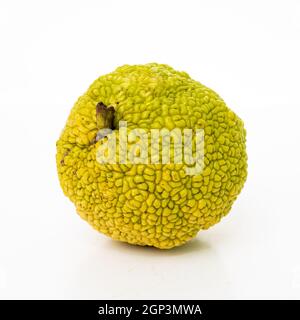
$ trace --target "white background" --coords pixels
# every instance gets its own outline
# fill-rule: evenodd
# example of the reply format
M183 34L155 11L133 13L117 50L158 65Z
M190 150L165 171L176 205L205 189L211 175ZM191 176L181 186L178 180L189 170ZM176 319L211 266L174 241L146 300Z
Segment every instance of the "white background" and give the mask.
M250 298L300 298L300 190L299 186L300 174L300 94L300 1L275 1L59 1L6 1L0 0L0 122L1 145L0 154L0 298L140 299L147 298L239 299ZM232 109L244 120L248 133L249 174L247 183L229 215L219 224L205 232L200 232L197 238L186 245L169 251L131 246L113 241L95 231L77 216L73 205L63 194L58 183L55 161L56 143L71 108L76 100L98 76L113 71L118 65L155 62L168 64L179 70L184 70L194 78L218 92Z

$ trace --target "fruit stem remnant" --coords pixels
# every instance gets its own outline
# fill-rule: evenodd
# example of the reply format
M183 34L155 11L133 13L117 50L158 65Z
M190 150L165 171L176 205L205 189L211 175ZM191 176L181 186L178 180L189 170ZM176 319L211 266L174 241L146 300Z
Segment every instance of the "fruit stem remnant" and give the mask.
M100 102L96 105L96 121L97 129L101 131L97 134L96 141L97 141L105 136L105 131L106 129L108 134L110 132L109 131L114 129L114 123L113 125L114 120L114 116L115 110L113 106L107 107L104 103Z
M97 128L98 130L103 129L114 129L113 125L115 109L112 106L108 107L103 103L101 102L99 102L96 107L96 114Z

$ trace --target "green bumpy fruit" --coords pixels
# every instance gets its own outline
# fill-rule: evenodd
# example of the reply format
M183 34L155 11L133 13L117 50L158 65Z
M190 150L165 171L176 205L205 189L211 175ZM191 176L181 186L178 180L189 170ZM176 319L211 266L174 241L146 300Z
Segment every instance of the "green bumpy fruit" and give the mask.
M144 65L125 65L106 75L99 77L76 102L70 114L65 127L57 143L57 168L61 186L65 194L75 204L78 214L100 232L118 240L138 245L146 245L166 249L181 245L196 236L199 230L206 229L215 224L228 213L246 181L247 173L246 134L242 120L228 108L222 99L213 91L191 78L184 72L178 72L166 65L151 63ZM106 125L110 126L117 135L118 145L118 122L126 120L128 130L143 128L148 130L166 128L170 130L177 128L204 129L204 170L199 175L186 175L186 164L100 163L97 159L97 149L108 137L97 138L99 129ZM96 107L101 106L112 106L114 110L113 118L106 120Z

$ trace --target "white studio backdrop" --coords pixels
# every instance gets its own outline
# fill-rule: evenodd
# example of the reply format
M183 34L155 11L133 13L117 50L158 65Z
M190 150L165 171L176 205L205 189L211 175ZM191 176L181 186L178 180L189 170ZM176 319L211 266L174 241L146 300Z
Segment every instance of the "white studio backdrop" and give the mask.
M53 299L173 299L229 299L300 298L300 280L299 233L300 217L299 199L300 161L300 98L300 1L295 1L89 1L8 1L0 0L0 131L1 135L0 182L0 298ZM72 106L76 100L98 76L112 71L121 64L139 64L149 62L167 63L176 69L188 72L193 78L214 89L246 123L249 164L249 175L245 186L229 215L213 228L199 233L196 239L184 246L168 251L131 246L116 242L96 232L76 215L74 206L62 193L58 181L55 162L56 142Z

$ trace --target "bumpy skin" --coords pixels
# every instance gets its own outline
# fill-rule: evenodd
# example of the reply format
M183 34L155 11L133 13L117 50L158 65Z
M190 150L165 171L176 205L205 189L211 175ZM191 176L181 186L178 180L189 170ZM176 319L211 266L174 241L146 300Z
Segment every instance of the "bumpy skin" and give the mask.
M92 84L86 93L79 98L72 110L65 127L57 143L57 166L60 182L65 195L74 203L79 215L99 231L115 239L138 245L146 245L166 249L181 245L191 239L202 229L206 229L215 224L230 211L232 204L243 187L247 174L247 159L245 143L245 131L242 120L227 107L222 99L214 91L191 79L185 72L178 72L166 65L152 63L144 65L124 66L117 68L114 72L99 78ZM203 128L205 132L205 169L200 175L192 176L186 175L184 164L101 164L96 161L96 149L103 141L96 141L97 129L95 108L100 101L107 106L113 106L115 110L114 122L116 129L120 120L126 120L128 129L139 128Z

